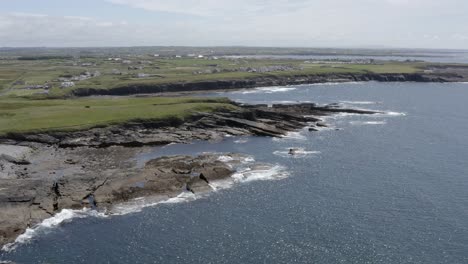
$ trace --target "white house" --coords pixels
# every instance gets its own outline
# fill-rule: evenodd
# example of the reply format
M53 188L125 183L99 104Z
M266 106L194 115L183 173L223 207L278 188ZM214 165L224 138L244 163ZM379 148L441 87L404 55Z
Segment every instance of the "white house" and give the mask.
M62 82L61 84L61 88L67 88L75 86L75 83L73 82Z

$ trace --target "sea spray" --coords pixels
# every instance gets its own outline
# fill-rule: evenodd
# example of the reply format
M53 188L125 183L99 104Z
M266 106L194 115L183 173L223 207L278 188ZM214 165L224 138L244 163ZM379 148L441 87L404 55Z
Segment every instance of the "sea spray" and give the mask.
M94 217L103 218L108 217L104 212L100 212L87 208L80 210L64 209L60 212L56 214L52 217L46 219L41 222L33 227L27 229L24 233L17 237L15 241L11 243L4 245L2 249L4 251L9 252L16 249L19 245L28 243L35 237L40 234L46 233L66 222L69 222L76 218Z

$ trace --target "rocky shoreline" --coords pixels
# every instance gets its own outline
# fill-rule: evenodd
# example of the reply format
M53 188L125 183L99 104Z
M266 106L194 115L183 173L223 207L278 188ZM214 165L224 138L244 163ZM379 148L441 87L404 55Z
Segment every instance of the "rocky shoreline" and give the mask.
M71 92L74 96L113 95L120 96L125 95L148 94L157 94L188 92L220 90L227 90L248 88L274 86L296 85L322 83L351 82L371 81L386 82L455 82L468 81L468 75L465 71L459 72L455 72L440 70L435 73L410 73L388 74L367 73L363 74L344 73L340 74L333 73L329 74L300 75L290 76L277 76L259 77L244 79L223 80L192 82L169 83L163 84L143 84L118 87L110 89L80 88L75 89Z
M372 111L340 108L336 105L321 106L313 104L298 104L296 105L236 105L236 110L225 110L212 113L195 113L186 121L170 120L147 122L136 122L115 126L95 128L84 131L72 132L27 133L8 134L0 139L0 209L0 245L4 245L13 241L28 228L33 226L65 209L74 209L91 208L101 210L108 210L118 203L124 203L140 197L157 196L166 199L176 196L182 192L203 193L213 190L212 182L229 178L235 173L235 164L246 158L239 154L229 154L229 159L220 159L220 155L209 154L196 157L186 156L164 157L148 161L142 166L138 166L135 155L147 151L153 146L174 143L189 143L194 140L219 140L228 135L238 136L251 135L280 137L288 133L308 126L310 133L325 125L320 117L338 113L371 114L378 113Z
M321 116L325 116L336 113L373 114L378 112L366 110L339 108L336 104L321 106L311 103L288 105L242 105L231 103L236 106L237 110L222 110L212 113L195 113L185 120L175 119L170 119L154 121L135 121L124 124L104 127L98 127L83 131L69 132L19 133L10 133L0 137L0 143L14 145L24 142L32 142L58 146L62 148L79 147L96 147L100 148L114 146L138 147L148 145L163 145L173 143L187 143L194 140L218 140L227 135L239 136L252 135L277 137L309 125L312 130L316 128Z

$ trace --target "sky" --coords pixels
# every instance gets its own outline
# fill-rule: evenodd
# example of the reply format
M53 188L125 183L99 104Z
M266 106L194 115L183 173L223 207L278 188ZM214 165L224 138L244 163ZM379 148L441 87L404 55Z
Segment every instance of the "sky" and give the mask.
M364 47L468 49L468 0L462 0L78 0L0 0L0 47L45 47L132 46L244 46L292 47Z

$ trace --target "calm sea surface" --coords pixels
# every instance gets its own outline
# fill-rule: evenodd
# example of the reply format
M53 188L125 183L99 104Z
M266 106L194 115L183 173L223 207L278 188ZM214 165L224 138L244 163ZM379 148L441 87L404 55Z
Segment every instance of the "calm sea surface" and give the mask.
M144 161L161 155L184 154L196 154L202 152L239 152L251 155L258 161L281 165L289 174L289 178L279 180L268 180L245 183L194 201L159 205L145 208L139 212L104 218L93 217L77 218L37 234L29 243L21 245L14 251L1 255L0 260L10 260L20 263L308 263L441 263L456 264L468 263L468 84L370 83L276 87L217 94L210 96L226 96L245 103L260 103L310 101L320 103L340 102L345 106L384 110L388 114L372 116L336 116L328 119L335 129L311 132L305 130L281 139L255 137L229 138L219 143L198 142L192 145L175 145L159 148L137 158ZM289 157L283 153L290 147L297 147L309 152L299 157Z
M397 61L416 60L429 62L452 63L468 63L468 51L459 51L441 52L434 51L432 52L409 52L405 54L403 53L392 55L382 55L378 56L368 55L345 55L341 54L331 55L252 55L230 56L226 56L233 58L257 58L262 59L266 58L277 59L287 59L310 60L366 60L370 59L379 60L392 60Z

